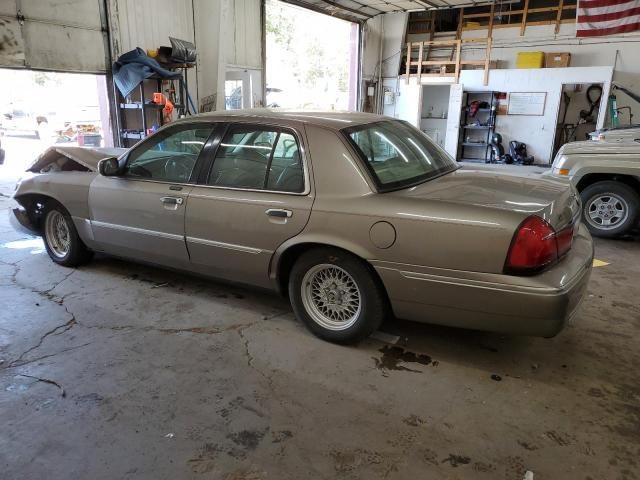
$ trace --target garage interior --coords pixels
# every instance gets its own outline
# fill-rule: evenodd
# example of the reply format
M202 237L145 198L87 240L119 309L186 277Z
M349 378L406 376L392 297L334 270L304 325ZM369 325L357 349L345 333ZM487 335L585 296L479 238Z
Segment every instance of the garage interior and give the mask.
M92 262L73 269L51 263L42 238L20 227L13 216L15 186L39 155L67 146L110 149L129 148L179 118L222 111L263 107L368 112L402 120L420 129L464 168L532 178L551 174L562 145L578 142L605 142L611 128L631 126L639 116L640 66L637 61L640 21L622 33L577 36L576 14L588 0L537 0L473 2L466 0L46 0L0 0L0 153L0 306L0 462L2 479L150 479L203 478L241 480L276 478L415 479L640 479L640 392L638 340L640 333L640 238L636 224L618 238L594 238L595 257L588 287L578 312L554 338L519 336L411 322L388 316L374 335L355 345L343 346L319 340L297 320L286 296L96 254ZM601 182L619 182L640 194L640 148L625 160L637 169L636 176L591 172L576 188L580 191ZM137 84L121 74L131 51L162 66ZM170 44L174 52L185 47L184 57L162 58ZM483 256L492 246L479 242L471 255ZM526 145L526 154L510 151L513 142ZM640 141L640 134L627 140L629 149Z

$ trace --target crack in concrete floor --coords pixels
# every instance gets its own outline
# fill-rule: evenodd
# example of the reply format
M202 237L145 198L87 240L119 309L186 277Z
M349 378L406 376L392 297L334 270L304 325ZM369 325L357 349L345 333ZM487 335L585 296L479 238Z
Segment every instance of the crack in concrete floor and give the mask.
M402 324L398 333L410 338L407 349L435 355L441 365L418 373L394 372L383 378L370 360L378 348L368 344L355 348L337 348L310 337L294 322L266 322L290 314L289 310L256 317L256 309L226 319L241 303L233 303L217 319L229 324L182 326L138 323L135 309L148 304L128 301L134 311L111 316L119 323L96 324L89 316L79 284L109 280L104 271L87 278L81 269L63 274L48 269L45 255L27 265L22 259L9 263L10 283L43 299L42 308L61 308L54 324L26 339L30 343L13 354L9 372L68 385L67 400L51 403L53 388L4 396L10 409L22 419L17 424L11 415L3 417L6 431L21 435L21 445L33 445L57 472L46 476L57 479L81 466L86 478L105 472L92 458L108 463L115 442L135 452L112 461L111 479L135 471L137 476L157 478L170 471L172 478L189 478L190 473L162 462L164 458L180 459L188 470L204 444L211 444L210 475L222 477L256 471L286 478L416 478L433 474L435 478L487 479L504 478L521 480L524 467L550 478L571 478L575 471L589 471L597 479L632 471L636 455L632 413L638 409L634 375L622 367L638 360L635 352L624 363L619 356L629 354L638 325L623 315L637 316L637 305L616 293L614 305L606 304L609 270L595 271L596 285L605 298L588 300L581 321L554 340L506 340L496 336L480 336L478 341L469 333ZM226 431L236 440L252 429L262 432L292 431L286 440L271 446L264 435L257 448L232 457L223 446ZM222 424L208 406L239 396L252 403L231 413ZM0 451L0 462L12 471L37 471L37 465L3 457L8 451L13 455L29 454L11 443ZM27 431L41 428L43 440L76 447L62 452L38 443ZM209 428L193 442L180 428L191 423ZM59 438L53 414L45 409L51 408L70 429ZM191 297L200 285L185 286L185 300L202 301L203 295ZM498 348L491 351L475 348L487 338ZM183 395L166 396L166 388L189 388ZM147 307L173 315L171 299L161 307ZM426 420L409 424L402 421L410 412ZM492 382L488 375L496 370L503 374L503 382ZM624 288L633 277L617 278L616 289ZM609 311L616 315L616 323L603 323ZM117 282L126 277L124 269L116 267ZM167 441L165 434L175 428L176 438ZM91 453L77 460L72 452ZM33 272L43 271L43 278L33 278ZM108 332L89 336L90 329ZM51 358L32 370L25 368ZM151 436L142 434L158 426ZM145 332L157 334L145 340ZM28 285L32 280L46 285ZM104 443L93 442L103 435ZM143 442L146 449L135 450Z

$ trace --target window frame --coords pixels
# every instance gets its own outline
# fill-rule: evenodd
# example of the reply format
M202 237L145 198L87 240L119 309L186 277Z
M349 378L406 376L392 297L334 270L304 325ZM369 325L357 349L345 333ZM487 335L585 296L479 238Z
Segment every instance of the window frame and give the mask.
M201 121L194 121L175 123L169 125L165 128L163 128L139 142L128 150L122 159L121 165L122 173L117 178L125 179L131 181L141 181L173 185L191 185L195 184L200 174L205 158L206 152L211 146L215 138L221 122L215 122L203 120ZM184 182L174 182L166 180L129 176L126 172L131 160L131 154L139 149L143 148L152 142L157 134L166 132L172 130L187 130L191 128L195 129L204 127L211 128L211 132L204 145L199 153L188 181Z
M311 187L307 157L306 152L306 145L303 140L304 137L300 131L296 128L275 123L258 123L254 121L249 122L237 121L231 121L223 122L220 127L215 133L215 138L206 154L207 157L206 162L203 166L197 181L197 186L202 187L225 190L256 192L287 195L306 196L311 193ZM265 188L261 189L215 185L207 183L215 162L222 141L230 129L237 126L244 128L251 128L260 131L274 131L278 133L289 133L296 139L303 171L303 181L304 183L302 192L292 192L280 190L273 190ZM268 170L265 179L269 177Z
M351 127L344 128L339 131L342 136L354 152L368 175L378 194L379 193L386 193L410 188L430 181L458 170L460 166L457 161L453 158L453 168L434 174L425 174L415 178L411 181L398 181L385 184L380 181L372 166L366 157L366 155L351 136L351 133L355 133L360 131L369 129L376 125L385 124L391 124L399 122L414 128L410 123L402 120L391 120L389 119L356 125ZM429 139L436 148L442 149L436 144Z

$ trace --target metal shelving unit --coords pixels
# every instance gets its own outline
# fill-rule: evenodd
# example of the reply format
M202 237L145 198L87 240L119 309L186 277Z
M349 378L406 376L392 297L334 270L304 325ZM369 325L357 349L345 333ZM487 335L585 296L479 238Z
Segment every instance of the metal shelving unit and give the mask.
M150 128L155 125L159 127L166 123L163 114L164 105L153 103L152 98L154 92L162 92L174 105L174 111L181 117L191 113L187 107L188 97L188 92L184 78L170 79L163 79L155 75L141 82L135 91L126 98L124 98L114 83L113 87L116 100L116 115L120 146L128 147L147 136L150 132ZM186 79L186 71L188 67L180 66L184 73ZM167 95L167 90L174 93Z
M462 123L460 128L459 147L459 153L458 158L462 161L477 161L488 162L490 158L490 144L492 136L495 130L497 99L498 92L490 91L464 91L465 99L462 109ZM490 107L475 108L475 116L471 116L471 105L473 101L483 102L487 102ZM479 125L474 123L471 119L480 121Z

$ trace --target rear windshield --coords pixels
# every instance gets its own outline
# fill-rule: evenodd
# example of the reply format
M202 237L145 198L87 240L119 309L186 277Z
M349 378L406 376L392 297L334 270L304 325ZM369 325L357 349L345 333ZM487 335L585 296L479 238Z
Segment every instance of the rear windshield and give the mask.
M351 142L357 149L374 178L379 190L386 191L409 187L457 169L457 162L424 134L406 122L389 120L354 127L343 130Z

